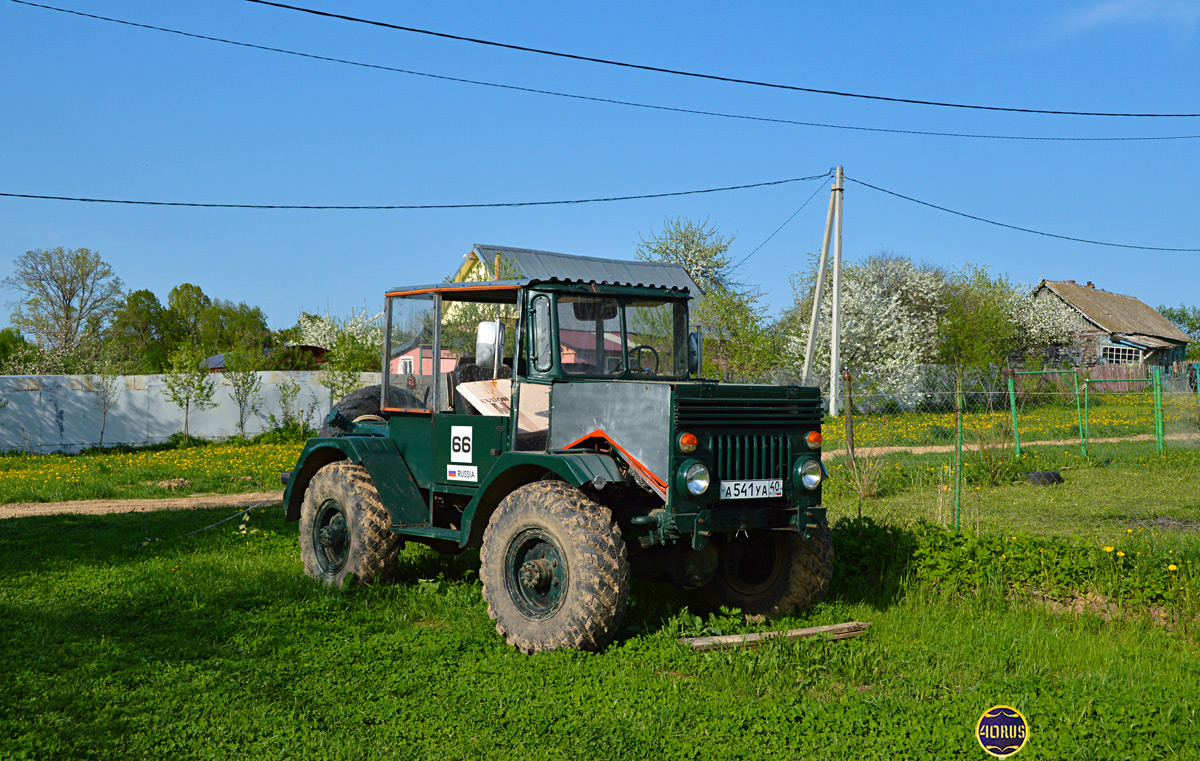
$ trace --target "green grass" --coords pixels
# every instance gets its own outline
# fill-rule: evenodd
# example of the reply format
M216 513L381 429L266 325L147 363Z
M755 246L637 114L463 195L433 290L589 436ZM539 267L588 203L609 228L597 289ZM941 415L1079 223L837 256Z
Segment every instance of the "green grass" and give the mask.
M1030 451L1022 461L1008 467L1006 477L1020 480L989 488L979 458L972 453L966 457L961 522L965 530L1001 534L1020 533L1071 536L1111 544L1130 530L1165 536L1190 535L1200 541L1200 453L1195 450L1171 450L1159 456L1129 444L1111 448L1107 457L1084 458L1071 448L1047 447ZM908 526L921 521L953 525L950 464L945 454L916 456L894 455L883 458L880 495L861 500L863 514L883 522ZM847 465L838 457L828 464L835 481L826 491L824 501L832 520L857 515L860 500L846 476ZM1034 486L1022 479L1029 470L1059 470L1066 483L1055 486Z
M0 454L0 504L19 502L42 502L87 499L151 498L196 493L232 493L281 489L279 473L292 468L302 446L298 443L277 443L257 444L236 442L174 449L160 448L74 455L11 453Z
M935 411L902 411L853 415L855 444L860 447L873 447L950 445L954 443L955 414L951 406ZM1079 441L1084 412L1082 394L1077 407L1073 387L1060 394L1036 395L1019 398L1017 405L1017 427L1022 442ZM1093 390L1087 406L1088 431L1091 438L1146 436L1154 434L1154 401L1150 391L1132 393L1100 392ZM968 393L968 404L963 417L964 432L980 429L1002 431L1011 441L1013 415L1007 396L974 403ZM1195 394L1163 393L1163 420L1165 433L1186 434L1199 438L1197 398ZM826 418L824 429L825 443L830 450L843 448L845 441L845 418Z
M0 650L5 676L0 696L0 758L358 759L391 758L984 758L970 734L981 712L998 702L1018 707L1032 722L1031 740L1019 758L1195 758L1200 750L1194 727L1200 715L1200 660L1190 636L1134 615L1115 621L1055 614L982 590L960 595L895 574L885 579L842 572L828 600L802 616L768 623L770 627L871 620L869 633L852 641L773 642L758 650L691 653L674 640L688 622L678 611L686 606L703 613L694 596L636 583L628 616L616 642L600 655L569 652L524 656L505 645L485 615L474 552L448 559L414 546L403 552L398 584L346 592L321 588L303 576L296 554L296 525L283 523L278 511L253 513L243 534L234 521L193 537L180 537L228 513L203 511L96 517L63 516L0 520ZM756 628L735 616L714 616L709 622L740 630Z

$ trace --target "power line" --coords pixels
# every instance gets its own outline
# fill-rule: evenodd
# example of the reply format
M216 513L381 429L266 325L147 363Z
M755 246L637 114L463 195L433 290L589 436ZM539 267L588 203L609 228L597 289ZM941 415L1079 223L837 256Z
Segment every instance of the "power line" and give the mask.
M761 243L734 266L732 270L737 270L750 258L768 243L777 234L799 214L825 187L829 181L828 177L825 182L820 185L798 209Z
M827 177L826 173L813 176L714 188L649 194L562 200L460 204L367 205L305 205L206 203L111 199L57 196L0 192L0 197L111 204L183 207L251 209L334 210L420 210L502 208L582 204L651 199L704 194L782 185L791 183L811 181Z
M1046 232L1005 223L954 210L914 198L873 185L869 183L846 176L845 179L886 194L891 195L921 205L954 215L1000 227L1037 235L1075 242L1110 247L1150 251L1171 252L1200 252L1200 248L1178 248L1145 246L1092 240Z
M1172 118L1189 118L1200 117L1200 113L1142 113L1054 110L969 104L913 99L822 89L709 74L627 62L549 50L417 28L265 0L245 0L247 2L324 17L440 38L573 60L708 80L801 92L851 98L949 108L1055 115L1106 117Z
M216 37L93 14L21 0L10 0L15 3L101 21L177 35L189 38L322 61L465 84L628 107L721 118L817 128L922 136L1021 141L1114 142L1177 140L1200 140L1200 135L1101 137L998 135L929 131L833 124L651 104L450 76L303 52Z

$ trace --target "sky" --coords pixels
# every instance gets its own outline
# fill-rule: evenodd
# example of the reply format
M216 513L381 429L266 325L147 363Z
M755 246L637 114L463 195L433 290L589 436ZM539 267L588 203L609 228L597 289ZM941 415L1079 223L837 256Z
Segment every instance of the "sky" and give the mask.
M1009 136L1198 138L1125 141L976 139L805 126L690 114L537 94L316 60L153 31L0 0L0 193L136 200L269 205L391 205L523 202L666 193L823 175L840 164L849 178L956 211L1058 235L1140 246L1200 249L1197 182L1200 118L1113 118L955 109L834 96L683 77L504 49L332 19L242 1L44 0L50 6L201 35L437 75L667 107L860 128ZM410 2L295 0L293 4L411 27L587 56L801 87L922 100L1062 111L1200 113L1200 1L971 2L719 3ZM292 325L301 311L346 315L364 307L377 312L387 287L442 281L476 242L632 260L637 243L677 216L711 223L732 238L741 281L762 291L772 315L794 302L790 279L820 248L829 196L822 180L658 199L540 207L438 210L250 210L119 205L0 197L0 280L24 251L61 246L97 250L130 289L152 289L164 303L171 288L188 281L213 297L260 306L275 329ZM953 270L971 262L1020 282L1072 279L1159 305L1199 304L1197 253L1102 247L1025 233L958 217L848 181L844 201L844 257L852 262L885 250Z

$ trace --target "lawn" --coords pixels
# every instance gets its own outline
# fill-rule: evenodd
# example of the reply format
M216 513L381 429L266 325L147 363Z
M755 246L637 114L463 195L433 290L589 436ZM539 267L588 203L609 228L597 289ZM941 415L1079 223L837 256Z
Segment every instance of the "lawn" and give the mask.
M855 414L853 418L855 444L862 447L953 445L956 415L948 402L938 411L902 411ZM1087 413L1089 438L1093 439L1119 437L1152 436L1155 431L1153 398L1150 392L1116 392L1094 391L1090 396ZM1081 399L1077 408L1073 387L1069 394L1019 398L1017 406L1017 426L1022 443L1053 441L1080 442L1080 427L1084 412ZM997 431L1011 439L1013 416L1007 395L993 395L985 401L974 403L968 394L968 404L963 417L964 437L969 444L976 431ZM1197 421L1200 408L1195 394L1163 393L1163 424L1165 434L1181 434L1200 438ZM843 418L825 420L824 436L828 449L841 449L845 442L845 422Z
M1199 755L1200 663L1192 635L1183 627L1154 625L1141 610L1113 620L1058 613L981 588L964 594L918 570L878 577L857 568L841 568L829 599L802 616L760 624L703 609L695 596L638 582L619 639L603 653L519 654L495 634L480 595L475 552L448 559L414 545L404 551L398 584L346 592L321 588L303 576L296 554L296 530L274 508L191 537L182 536L233 512L220 510L86 517L41 517L0 521L0 560L11 570L0 579L0 652L7 676L0 697L0 758L410 759L549 758L984 758L971 733L980 713L998 702L1018 707L1032 723L1031 741L1018 758L1193 758ZM872 621L868 634L845 642L773 642L759 650L692 653L675 641L679 634L851 621ZM835 533L844 558L852 560L868 546L844 524ZM912 535L896 526L867 532L878 547ZM687 606L705 619L702 626L679 612Z
M243 444L204 445L177 449L152 449L82 454L78 455L10 453L0 454L0 504L19 502L46 502L85 499L153 498L198 493L222 494L281 489L279 474L292 468L303 445L298 443L266 444Z
M397 584L346 591L323 589L304 576L297 555L296 525L284 523L278 505L190 537L185 535L235 513L223 509L124 515L35 517L0 522L0 657L6 665L0 700L0 758L406 759L411 758L984 758L971 733L979 714L996 703L1018 707L1031 722L1031 740L1017 758L1200 758L1200 650L1200 451L1174 448L1161 457L1129 443L1087 459L1072 447L1035 447L1019 462L1005 455L1000 486L989 486L988 463L980 452L968 455L961 536L953 535L945 453L881 457L877 494L860 500L841 457L828 460L834 479L825 493L840 561L829 599L802 615L763 623L704 607L700 596L638 581L618 640L600 654L565 652L525 656L506 646L485 614L474 551L450 559L413 544L403 552ZM0 493L32 501L93 496L153 496L143 481L186 477L191 491L234 491L275 486L278 471L291 469L299 444L40 457L0 456ZM677 637L855 621L873 623L865 636L845 641L772 642L758 650L690 653ZM1036 488L1012 477L1034 467L1062 469L1064 485Z

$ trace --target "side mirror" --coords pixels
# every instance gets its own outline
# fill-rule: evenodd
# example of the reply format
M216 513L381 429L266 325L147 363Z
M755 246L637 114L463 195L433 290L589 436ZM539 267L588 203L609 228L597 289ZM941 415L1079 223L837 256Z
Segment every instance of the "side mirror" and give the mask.
M478 324L475 361L477 366L494 369L498 366L500 358L503 352L504 340L504 325L499 319L495 321L482 322Z
M702 334L698 331L689 333L687 342L688 362L688 367L689 373L699 377L702 368L703 350L703 343Z

